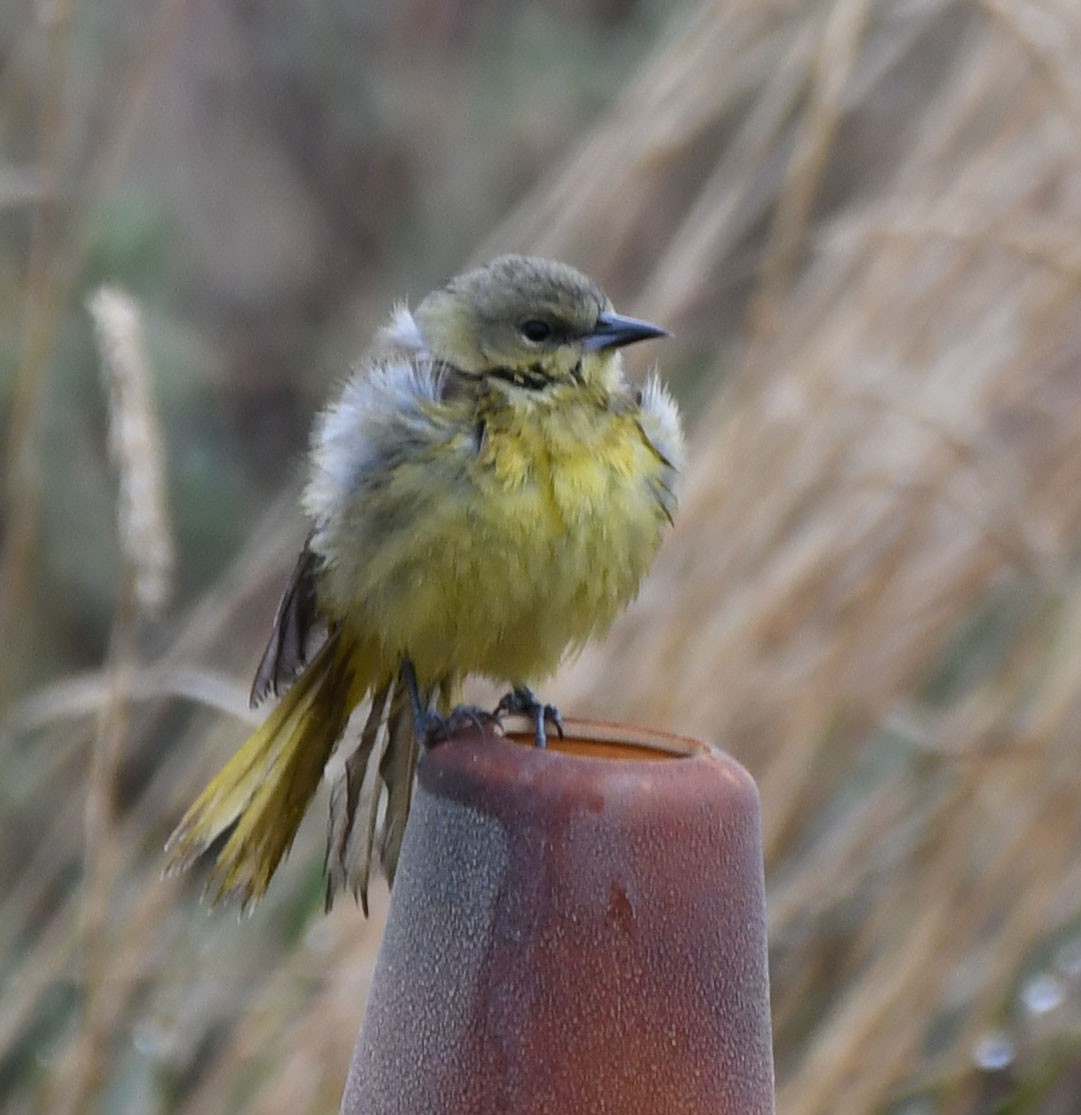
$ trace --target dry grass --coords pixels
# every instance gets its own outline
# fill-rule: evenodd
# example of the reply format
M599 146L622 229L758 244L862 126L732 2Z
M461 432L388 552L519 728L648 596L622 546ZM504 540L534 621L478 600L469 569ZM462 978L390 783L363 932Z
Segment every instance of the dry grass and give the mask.
M48 19L46 74L37 128L39 140L39 191L35 196L34 216L25 284L26 307L19 358L10 394L11 411L4 447L5 538L0 569L0 624L11 642L20 643L24 629L23 604L32 572L41 486L39 432L45 371L57 326L61 301L60 278L65 242L60 196L67 119L66 106L73 18L73 4L60 0ZM0 656L0 703L4 704L14 689L10 654Z
M1075 547L1081 525L1081 87L1074 75L1081 21L1073 6L967 2L765 4L708 4L659 46L610 113L479 251L527 247L583 263L609 285L620 305L676 328L664 360L699 408L678 529L636 608L559 680L552 693L568 712L619 715L706 736L736 754L760 780L767 846L780 1109L788 1115L871 1112L925 1094L939 1111L989 1111L1015 1079L1023 1110L1040 1111L1081 1039L1081 855L1081 576ZM245 923L196 915L194 886L158 879L161 842L186 800L244 733L239 723L168 698L178 687L227 705L246 683L190 668L252 657L233 637L253 601L265 613L296 540L280 507L157 663L143 668L126 732L129 755L110 920L116 1025L107 1051L111 1110L332 1112L336 1106L379 931L344 906L319 919L319 818L307 829L265 904ZM36 748L50 755L8 791L17 804L58 794L0 911L0 948L18 974L0 1001L0 1051L16 1049L33 1027L46 1069L18 1095L58 1099L78 1048L55 998L81 979L74 910L63 885L81 856L78 792L93 726L85 711L109 687L100 678L62 684L15 709L8 764ZM978 1071L973 1056L981 1037L998 1028L1014 1043L1013 1078ZM1024 1007L1019 990L1037 972L1051 973L1066 1000L1050 1013Z

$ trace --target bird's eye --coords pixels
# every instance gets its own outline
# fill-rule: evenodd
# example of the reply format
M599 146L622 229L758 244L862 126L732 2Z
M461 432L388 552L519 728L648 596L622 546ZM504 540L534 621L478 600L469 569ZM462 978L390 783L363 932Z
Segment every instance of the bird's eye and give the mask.
M550 338L552 331L550 325L542 320L530 319L520 324L520 332L525 339L532 343L542 343Z

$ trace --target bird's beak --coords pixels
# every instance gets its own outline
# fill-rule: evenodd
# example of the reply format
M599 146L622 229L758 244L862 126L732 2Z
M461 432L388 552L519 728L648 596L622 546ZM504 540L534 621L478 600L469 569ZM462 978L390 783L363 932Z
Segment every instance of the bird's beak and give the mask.
M585 352L592 352L623 346L646 339L670 335L667 330L647 322L612 312L602 312L599 316L594 330L583 340L582 347Z

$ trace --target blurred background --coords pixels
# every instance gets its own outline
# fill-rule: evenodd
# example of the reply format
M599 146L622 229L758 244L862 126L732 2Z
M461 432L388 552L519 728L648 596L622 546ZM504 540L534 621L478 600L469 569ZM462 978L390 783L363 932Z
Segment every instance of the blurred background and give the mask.
M622 310L667 324L677 336L630 362L658 358L686 411L692 442L678 525L634 608L545 692L569 714L631 719L709 739L737 755L763 791L779 1109L787 1115L1077 1112L1081 1103L1081 54L1081 11L1067 0L595 0L579 4L242 0L10 0L0 11L0 1099L4 1112L335 1113L387 904L380 888L370 923L347 901L322 915L323 801L318 802L268 896L251 917L200 906L201 877L161 878L163 841L189 801L250 730L246 690L304 527L295 500L310 419L396 298L415 300L464 265L510 249L560 256L596 276Z

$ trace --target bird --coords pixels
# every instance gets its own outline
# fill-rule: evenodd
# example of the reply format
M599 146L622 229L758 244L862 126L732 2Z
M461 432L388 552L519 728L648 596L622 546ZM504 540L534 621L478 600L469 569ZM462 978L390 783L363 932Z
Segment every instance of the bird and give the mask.
M311 528L283 594L251 689L252 705L279 696L278 704L189 808L166 845L170 868L183 869L213 848L217 857L207 885L212 899L237 898L243 909L261 898L289 847L342 737L356 737L331 792L326 861L327 907L340 890L351 890L367 915L369 882L376 857L392 884L408 816L418 755L472 720L521 711L534 719L536 744L545 746L550 725L562 732L558 710L537 700L532 689L592 639L602 636L635 595L673 520L684 441L678 407L654 370L637 386L622 371L622 347L668 334L664 328L618 313L599 285L568 264L538 257L504 255L450 280L414 307L397 304L368 351L314 423L302 504ZM511 686L492 714L461 704L462 682L471 674ZM358 737L348 722L368 702Z

